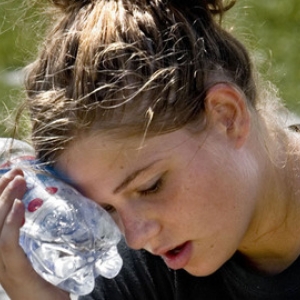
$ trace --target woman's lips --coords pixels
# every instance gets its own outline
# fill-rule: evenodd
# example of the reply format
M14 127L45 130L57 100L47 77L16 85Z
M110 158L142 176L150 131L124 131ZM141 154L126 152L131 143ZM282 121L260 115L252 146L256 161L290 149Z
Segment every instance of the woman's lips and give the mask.
M192 254L192 243L190 242L185 242L185 243L163 254L162 257L169 268L173 269L175 270L184 268L186 266L190 259Z

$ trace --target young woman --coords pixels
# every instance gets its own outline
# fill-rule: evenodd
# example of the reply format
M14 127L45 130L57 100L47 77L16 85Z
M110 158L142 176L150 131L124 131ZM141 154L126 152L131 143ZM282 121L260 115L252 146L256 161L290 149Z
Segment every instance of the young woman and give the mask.
M300 198L299 187L300 165L300 139L297 133L287 128L276 113L277 99L274 95L261 89L248 54L243 45L219 25L224 12L234 4L219 0L51 0L58 11L55 15L55 21L36 60L29 66L26 80L27 102L32 122L32 141L38 159L51 165L85 195L109 211L125 237L119 248L124 260L124 268L114 280L98 278L94 292L81 299L244 299L300 299ZM68 299L68 295L42 280L32 269L18 243L18 234L24 215L24 208L20 200L25 192L25 183L20 170L14 170L0 179L1 204L0 211L0 282L12 299Z

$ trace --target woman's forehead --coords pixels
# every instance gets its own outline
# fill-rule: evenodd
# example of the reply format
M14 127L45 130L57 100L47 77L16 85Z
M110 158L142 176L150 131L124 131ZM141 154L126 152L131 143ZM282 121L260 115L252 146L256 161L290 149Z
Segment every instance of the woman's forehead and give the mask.
M72 184L86 195L90 197L100 194L105 198L114 190L134 174L139 174L142 169L144 175L148 176L162 169L169 169L176 168L184 164L188 164L198 150L198 142L185 130L179 130L174 132L149 138L144 141L144 146L140 147L140 138L125 139L115 142L111 139L105 139L100 136L86 137L79 140L71 146L59 157L55 168ZM98 190L101 185L101 191Z
M185 130L181 129L173 132L143 139L141 136L137 137L120 138L112 137L107 134L99 134L82 137L71 143L68 148L64 151L58 159L57 165L61 168L65 168L68 165L76 165L80 161L89 164L96 160L103 161L106 163L110 162L114 163L122 161L132 163L141 160L155 159L160 155L167 155L175 149L183 145L193 137Z

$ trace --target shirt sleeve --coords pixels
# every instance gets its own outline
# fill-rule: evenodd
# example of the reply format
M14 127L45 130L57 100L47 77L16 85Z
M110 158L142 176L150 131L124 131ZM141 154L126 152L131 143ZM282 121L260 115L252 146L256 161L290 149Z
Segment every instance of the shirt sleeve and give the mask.
M79 300L157 300L161 299L168 300L174 300L174 272L168 268L160 257L154 256L143 250L137 251L129 249L123 240L119 245L119 252L123 259L123 266L119 274L114 279L106 279L100 276L96 280L94 291L89 295L80 297Z

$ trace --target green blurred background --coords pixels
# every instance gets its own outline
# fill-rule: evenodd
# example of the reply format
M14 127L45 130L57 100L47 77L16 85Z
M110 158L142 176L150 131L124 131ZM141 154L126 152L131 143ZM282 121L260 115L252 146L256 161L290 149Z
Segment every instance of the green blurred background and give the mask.
M300 0L237 0L236 6L231 10L226 23L239 38L248 46L259 62L260 69L264 76L272 81L279 89L280 95L284 100L288 108L300 115ZM42 35L42 26L43 14L35 7L34 0L1 0L0 5L0 115L2 122L22 100L22 89L20 83L22 75L21 68L33 58ZM9 136L11 132L8 121L0 125L0 136Z

